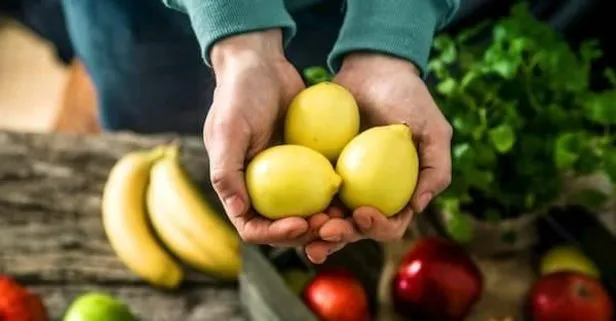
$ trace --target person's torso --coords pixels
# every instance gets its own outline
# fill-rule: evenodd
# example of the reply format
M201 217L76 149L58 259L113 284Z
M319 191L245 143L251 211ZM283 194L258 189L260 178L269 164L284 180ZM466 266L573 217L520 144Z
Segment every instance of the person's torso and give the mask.
M285 6L289 12L294 13L295 13L304 9L306 9L314 5L320 4L326 2L332 2L329 0L284 0L285 4Z

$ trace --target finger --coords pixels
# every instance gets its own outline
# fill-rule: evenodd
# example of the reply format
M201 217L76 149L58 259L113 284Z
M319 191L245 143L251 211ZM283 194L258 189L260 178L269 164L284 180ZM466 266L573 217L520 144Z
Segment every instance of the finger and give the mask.
M315 241L306 245L305 250L306 255L311 262L315 264L320 264L324 263L328 256L342 249L346 244L342 242L333 242L319 241Z
M305 233L301 234L297 237L292 239L288 239L283 242L273 243L269 243L269 245L277 247L289 247L302 246L308 243L313 241L318 238L318 231L330 218L327 214L323 213L319 213L311 216L307 219L308 225L308 229Z
M270 220L255 214L243 224L242 230L238 230L243 240L249 243L256 244L269 244L275 246L295 246L304 244L313 237L309 231L309 227L308 223L305 219L297 217L292 217L275 220Z
M411 201L413 210L418 213L423 212L431 200L445 189L450 184L451 178L451 167L452 169L450 148L451 142L451 130L447 124L446 129L435 131L428 135L421 137L419 141L419 158L420 168L418 185Z
M369 207L361 207L355 210L353 214L353 218L360 232L366 236L377 241L384 242L400 240L404 234L413 216L413 212L408 205L406 208L394 216L387 218L376 209Z
M233 122L229 118L232 116L221 117L217 117L217 110L213 110L206 121L204 132L204 140L209 159L210 178L214 188L224 207L227 214L232 222L241 234L246 222L246 214L250 207L243 174L245 158L250 140L249 134L238 126L234 126Z
M354 226L351 221L340 218L332 218L327 222L320 228L318 236L325 241L332 242L341 242L350 243L358 241L361 237L360 233Z
M310 229L310 231L314 233L315 236L317 236L318 232L325 223L330 220L330 216L328 214L322 213L318 213L308 218L308 222Z

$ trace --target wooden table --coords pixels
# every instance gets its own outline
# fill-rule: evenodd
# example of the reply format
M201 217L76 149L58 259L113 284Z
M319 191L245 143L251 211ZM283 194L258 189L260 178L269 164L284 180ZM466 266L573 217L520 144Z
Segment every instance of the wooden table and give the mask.
M116 257L109 246L100 221L100 195L109 170L118 158L132 150L154 146L169 139L164 137L147 138L130 135L72 136L12 133L0 131L0 273L11 275L42 296L54 320L59 320L69 303L79 294L86 291L105 291L117 296L129 305L136 315L145 321L236 321L245 320L239 304L236 286L218 284L195 273L189 274L182 290L173 293L156 290L145 284L127 269ZM183 139L186 163L190 172L198 179L206 179L207 160L200 139Z
M151 147L168 141L174 137L144 137L127 134L104 134L97 136L83 136L28 134L0 131L0 273L12 275L42 296L54 320L59 320L67 306L77 295L86 291L105 291L119 297L144 321L233 321L246 320L241 310L236 286L219 284L196 273L189 273L182 289L175 292L165 292L153 289L127 270L112 252L102 228L100 217L100 197L102 188L110 169L119 157L132 150ZM470 321L488 321L491 317L502 318L513 315L517 321L523 297L533 278L528 252L515 257L498 260L478 260L486 279L486 290ZM207 182L207 159L200 138L183 138L183 159L188 171L196 181ZM387 246L388 260L382 278L379 321L397 321L388 308L387 287L397 260L408 246L407 241ZM206 186L206 197L216 200L211 188Z

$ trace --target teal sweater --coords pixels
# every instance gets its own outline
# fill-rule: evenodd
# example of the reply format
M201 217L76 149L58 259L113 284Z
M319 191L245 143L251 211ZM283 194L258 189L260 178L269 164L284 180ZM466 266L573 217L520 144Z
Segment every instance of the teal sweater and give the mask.
M345 18L337 40L327 60L330 69L334 72L338 70L345 54L360 50L367 50L380 52L406 59L416 64L424 74L435 31L443 27L451 20L459 5L459 0L346 0L345 5ZM296 26L290 14L316 3L328 0L162 0L167 6L187 13L202 49L203 58L209 65L209 50L217 40L239 33L277 27L283 30L285 44L288 44L296 33Z

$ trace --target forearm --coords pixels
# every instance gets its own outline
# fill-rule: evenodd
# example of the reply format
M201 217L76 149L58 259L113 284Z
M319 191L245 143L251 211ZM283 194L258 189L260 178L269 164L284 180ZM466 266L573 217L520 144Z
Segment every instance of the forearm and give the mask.
M282 33L281 46L289 42L296 32L296 25L284 6L283 0L162 0L167 6L187 13L190 18L192 25L202 50L203 60L211 66L212 50L214 44L231 36L272 29L280 29Z
M335 71L339 70L344 57L353 52L369 51L383 53L407 60L415 64L424 75L435 32L447 24L457 9L460 0L363 0L361 1L347 1L345 20L338 39L328 59L328 63L331 69Z

